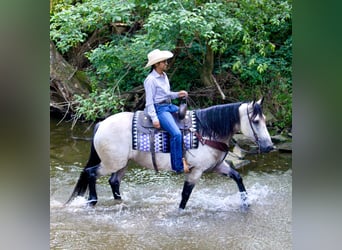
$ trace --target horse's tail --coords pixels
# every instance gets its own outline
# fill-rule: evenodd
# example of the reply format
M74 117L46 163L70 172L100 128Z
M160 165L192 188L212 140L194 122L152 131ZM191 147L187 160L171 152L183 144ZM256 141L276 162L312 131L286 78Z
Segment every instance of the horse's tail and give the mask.
M94 144L94 139L93 140L92 138L90 154L88 161L86 165L81 173L76 185L70 197L66 203L67 204L71 201L76 197L79 196L83 196L87 190L89 182L89 176L87 170L89 168L97 166L101 161L95 149ZM93 138L94 138L95 134L99 126L99 123L97 123L94 128Z

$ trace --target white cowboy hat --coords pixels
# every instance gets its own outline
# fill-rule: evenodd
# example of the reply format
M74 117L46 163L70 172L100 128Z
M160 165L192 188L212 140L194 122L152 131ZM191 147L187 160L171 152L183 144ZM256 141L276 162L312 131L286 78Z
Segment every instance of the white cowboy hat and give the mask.
M162 51L158 49L156 49L147 54L148 60L148 62L145 67L146 68L153 65L157 63L168 59L173 57L173 53L169 51Z

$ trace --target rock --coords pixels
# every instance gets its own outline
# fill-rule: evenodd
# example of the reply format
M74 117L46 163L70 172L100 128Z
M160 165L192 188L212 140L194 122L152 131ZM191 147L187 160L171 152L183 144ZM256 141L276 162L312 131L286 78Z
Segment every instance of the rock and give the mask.
M285 142L289 140L285 137L281 135L274 135L276 136L271 136L271 139L273 143Z
M246 153L244 150L242 150L238 144L236 144L233 149L233 154L235 154L239 159L243 159L245 157Z
M236 143L237 144L242 147L250 146L251 145L255 145L255 143L248 137L242 134L235 134L233 137L233 139Z
M280 144L279 144L276 146L280 153L281 152L292 152L292 142L285 142Z
M271 124L276 121L276 119L274 115L270 112L267 110L266 109L264 113L267 118L267 123L270 124Z
M239 157L235 154L231 152L228 152L228 153L225 159L229 165L233 166L234 168L238 169L244 166L249 164L250 162L249 160L245 160L239 159Z

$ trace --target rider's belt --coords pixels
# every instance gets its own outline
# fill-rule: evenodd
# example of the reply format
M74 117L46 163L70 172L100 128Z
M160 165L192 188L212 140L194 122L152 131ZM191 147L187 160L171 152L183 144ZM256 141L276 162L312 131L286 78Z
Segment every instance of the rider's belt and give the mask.
M158 103L156 104L171 104L171 99L167 99Z

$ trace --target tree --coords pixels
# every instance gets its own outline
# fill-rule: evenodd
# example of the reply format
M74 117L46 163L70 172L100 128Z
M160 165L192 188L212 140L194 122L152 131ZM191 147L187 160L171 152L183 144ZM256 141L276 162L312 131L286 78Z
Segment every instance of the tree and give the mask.
M57 110L61 112L66 113L71 111L75 111L73 103L75 100L74 98L75 94L82 95L88 95L90 91L90 83L84 73L76 69L65 60L56 49L55 45L50 41L50 105L51 109Z
M102 0L66 1L61 4L55 4L51 16L50 35L60 53L75 66L81 67L90 76L92 92L105 96L111 93L121 99L122 93L141 87L143 80L148 72L144 67L147 53L155 48L171 50L176 54L170 63L169 77L174 89L198 89L212 87L219 89L222 95L229 89L229 96L233 96L237 99L250 99L266 92L276 105L272 107L280 119L286 116L287 124L291 122L291 105L292 91L291 68L292 53L291 18L292 0L219 0L215 1L199 0L158 0L132 0L124 1ZM126 26L125 32L117 32L118 24ZM234 81L223 79L222 75L229 75ZM76 53L82 55L83 59L75 60ZM87 106L85 101L78 104ZM213 105L216 100L210 100ZM95 101L90 98L89 103Z
M209 86L214 85L212 74L214 67L214 53L223 53L227 48L240 34L242 27L240 21L229 14L229 5L225 4L220 1L213 2L197 1L180 1L175 0L171 1L160 1L151 8L153 10L146 21L144 27L147 33L146 38L153 43L169 44L172 49L179 48L185 50L190 60L195 64L201 79L204 86Z

